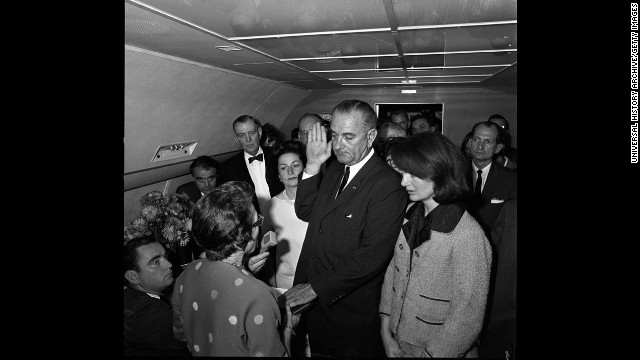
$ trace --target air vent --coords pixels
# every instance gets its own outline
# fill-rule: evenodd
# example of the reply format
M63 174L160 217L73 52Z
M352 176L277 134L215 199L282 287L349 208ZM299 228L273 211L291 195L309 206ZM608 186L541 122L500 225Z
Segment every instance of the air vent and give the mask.
M146 20L140 19L135 19L125 18L125 33L137 34L148 35L154 35L161 34L169 32L170 29L166 26L162 24Z
M223 51L241 51L242 49L242 48L235 46L215 46L215 48L216 48Z
M189 141L185 142L166 144L159 146L150 162L150 163L154 163L164 161L190 156L194 151L197 145L198 141Z

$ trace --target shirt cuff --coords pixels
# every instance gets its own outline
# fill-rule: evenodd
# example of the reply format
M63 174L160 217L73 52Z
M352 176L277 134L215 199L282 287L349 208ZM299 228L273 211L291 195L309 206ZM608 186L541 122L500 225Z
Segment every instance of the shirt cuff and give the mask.
M302 180L304 180L313 176L317 175L318 174L311 175L306 172L306 169L303 171Z

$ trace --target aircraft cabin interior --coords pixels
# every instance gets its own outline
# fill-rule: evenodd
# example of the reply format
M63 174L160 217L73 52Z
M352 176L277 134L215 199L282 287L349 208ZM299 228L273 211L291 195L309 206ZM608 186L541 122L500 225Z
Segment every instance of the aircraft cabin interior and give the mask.
M512 146L517 147L517 0L126 0L124 4L125 45L124 170L124 222L131 220L140 209L139 197L154 190L170 195L180 185L193 180L189 170L190 163L199 155L209 155L222 162L242 150L232 130L232 121L241 115L250 115L277 128L288 138L302 114L311 113L329 116L333 107L345 99L357 99L367 102L378 112L399 106L407 109L410 115L431 107L438 110L442 123L441 132L458 146L473 125L496 112L509 119Z

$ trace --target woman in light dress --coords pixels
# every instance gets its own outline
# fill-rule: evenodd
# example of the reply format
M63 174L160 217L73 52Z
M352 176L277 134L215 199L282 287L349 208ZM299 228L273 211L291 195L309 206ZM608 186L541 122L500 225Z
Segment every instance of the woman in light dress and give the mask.
M302 143L295 141L285 141L275 149L275 156L277 160L279 179L284 184L285 190L271 199L267 204L265 210L265 224L263 228L263 234L273 230L276 234L277 246L273 252L272 260L265 265L270 285L282 289L288 289L292 287L296 267L307 229L308 223L298 219L295 213L294 205L298 184L298 175L303 171L306 161Z
M295 213L294 205L298 184L298 176L303 170L306 163L305 151L303 145L296 141L286 141L275 148L274 154L277 161L279 180L284 183L285 190L271 199L265 207L265 224L263 228L263 233L273 230L276 234L277 245L275 249L271 248L269 259L264 267L269 284L283 291L292 287L297 264L309 223L299 220ZM291 343L293 356L304 357L310 357L310 350L304 322L298 326L297 336L294 336Z

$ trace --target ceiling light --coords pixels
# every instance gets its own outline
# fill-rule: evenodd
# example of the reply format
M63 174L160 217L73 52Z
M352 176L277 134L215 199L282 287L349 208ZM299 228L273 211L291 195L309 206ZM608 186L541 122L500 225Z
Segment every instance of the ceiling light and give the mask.
M224 51L241 51L242 49L242 48L235 46L215 46L215 48Z
M401 90L401 93L404 94L413 94L417 92L417 90L413 89L415 90Z

